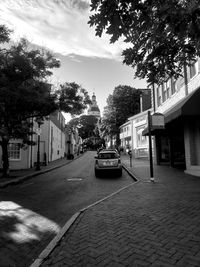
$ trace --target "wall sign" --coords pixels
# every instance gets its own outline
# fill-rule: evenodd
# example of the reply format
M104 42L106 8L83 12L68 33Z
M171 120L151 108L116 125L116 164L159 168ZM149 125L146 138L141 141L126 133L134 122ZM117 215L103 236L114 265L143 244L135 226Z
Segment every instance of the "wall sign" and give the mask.
M165 125L164 120L164 115L160 113L155 113L151 116L152 120L152 127L155 129L163 129Z

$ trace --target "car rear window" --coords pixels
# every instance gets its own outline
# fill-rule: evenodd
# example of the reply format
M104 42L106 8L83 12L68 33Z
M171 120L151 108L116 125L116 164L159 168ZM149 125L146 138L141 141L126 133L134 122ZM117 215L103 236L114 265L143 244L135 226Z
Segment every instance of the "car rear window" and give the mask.
M118 158L118 155L115 153L100 153L99 155L99 159L111 159Z

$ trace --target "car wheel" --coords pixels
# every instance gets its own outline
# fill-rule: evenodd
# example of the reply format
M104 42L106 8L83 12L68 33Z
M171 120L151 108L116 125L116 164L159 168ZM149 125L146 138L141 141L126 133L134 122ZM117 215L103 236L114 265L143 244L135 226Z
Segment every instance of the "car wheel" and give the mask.
M97 170L95 170L95 176L98 177L99 177L99 171Z
M118 171L118 176L121 177L122 175L122 169Z

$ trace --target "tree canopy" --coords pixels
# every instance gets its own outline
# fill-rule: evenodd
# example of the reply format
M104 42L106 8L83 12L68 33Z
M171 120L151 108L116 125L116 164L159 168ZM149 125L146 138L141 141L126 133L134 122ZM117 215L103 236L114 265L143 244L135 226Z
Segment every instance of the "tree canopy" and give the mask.
M87 91L75 83L67 83L61 84L59 88L53 91L52 86L48 81L48 79L52 74L52 69L60 67L60 61L54 57L52 53L45 49L31 49L27 40L22 38L19 42L12 45L7 46L7 48L0 48L0 145L2 148L3 176L7 176L9 171L8 148L9 141L12 139L21 139L21 145L30 144L31 126L33 122L33 119L43 119L56 110L59 110L73 114L72 115L81 113L87 106L90 101ZM2 43L8 41L10 32L6 27L2 26L0 29L0 42Z
M74 118L68 122L68 124L71 128L76 127L78 128L79 134L81 137L81 138L85 139L91 137L91 136L95 136L95 130L97 122L98 121L96 117L92 115L83 115L78 118Z
M9 41L10 40L10 36L11 30L10 30L4 25L0 25L0 43L4 43Z
M3 156L2 154L4 176L8 175L8 154L7 147L10 139L20 138L23 144L29 143L29 135L31 134L30 127L31 125L30 118L37 117L43 118L57 109L56 100L56 96L51 93L51 86L47 83L46 78L51 75L50 68L59 67L59 61L54 58L48 51L40 50L29 50L27 40L23 39L18 43L13 45L9 48L0 49L0 144L2 148Z
M107 99L107 105L104 109L104 112L100 128L101 136L104 137L107 135L111 136L115 135L119 136L119 127L126 122L127 119L132 116L140 112L140 95L141 93L139 89L136 89L130 86L122 85L120 85L114 88L113 94L110 94Z
M72 115L79 115L83 113L83 112L87 107L87 105L91 103L91 101L87 91L78 84L74 82L69 83L65 81L65 83L60 85L60 88L56 92L58 96L59 106L60 110L61 110Z
M136 67L136 71L135 75L140 78L147 78L148 83L160 83L172 76L176 78L182 74L183 65L190 65L195 58L200 55L200 7L199 0L192 0L188 1L182 0L117 0L91 0L91 10L92 14L88 23L96 28L96 36L102 36L103 31L112 36L110 40L112 44L122 37L127 44L127 49L123 50L124 63L132 67Z

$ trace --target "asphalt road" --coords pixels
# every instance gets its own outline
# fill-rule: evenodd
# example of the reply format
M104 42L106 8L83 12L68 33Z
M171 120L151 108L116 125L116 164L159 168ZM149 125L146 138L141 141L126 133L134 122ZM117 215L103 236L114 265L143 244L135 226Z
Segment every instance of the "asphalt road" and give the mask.
M29 266L51 240L59 231L66 222L75 213L81 209L97 201L127 185L134 181L124 170L122 177L119 178L110 176L98 178L94 177L94 157L97 152L87 152L81 157L77 159L65 166L47 173L33 178L21 184L8 187L0 190L0 266L13 266L18 267Z

